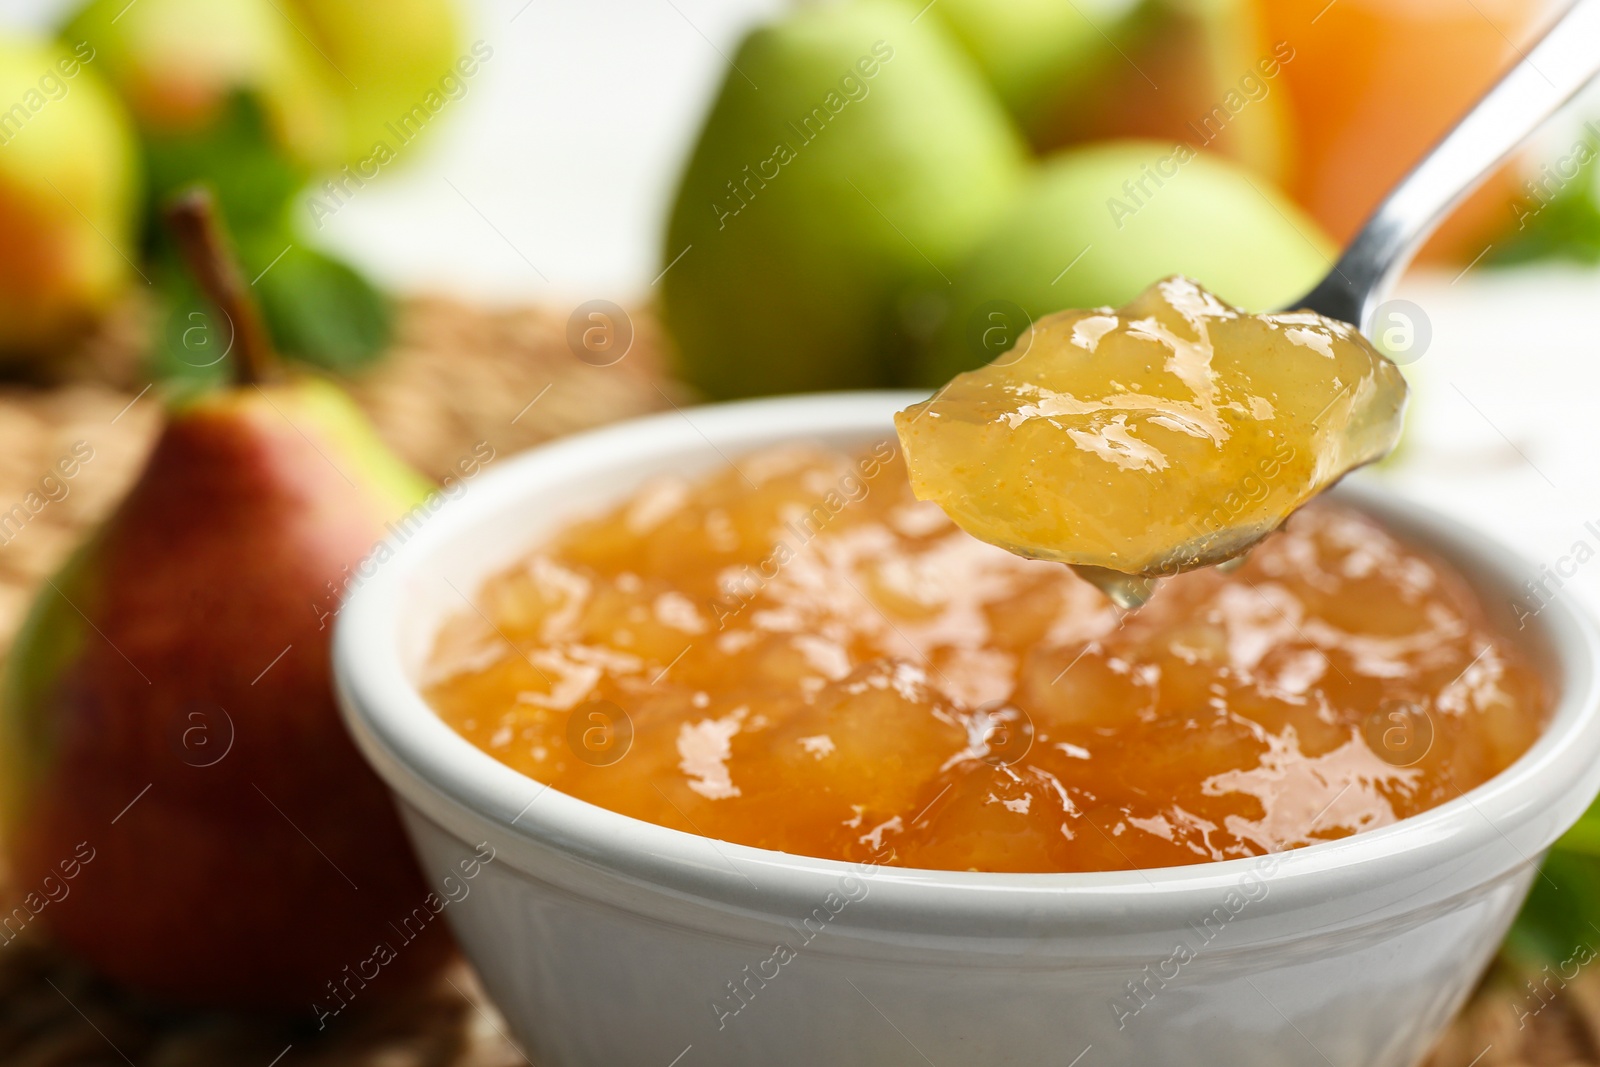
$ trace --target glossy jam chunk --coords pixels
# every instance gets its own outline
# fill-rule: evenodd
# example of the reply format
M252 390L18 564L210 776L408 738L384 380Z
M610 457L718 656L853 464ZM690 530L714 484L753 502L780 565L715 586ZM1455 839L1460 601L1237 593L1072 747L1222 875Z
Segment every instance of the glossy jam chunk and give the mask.
M1278 527L1290 513L1351 469L1387 454L1398 438L1407 387L1398 369L1350 326L1308 312L1254 316L1227 305L1185 278L1160 281L1124 308L1061 312L1039 320L1011 351L984 368L958 376L931 399L896 416L918 497L936 502L968 533L1018 554L1131 575L1162 576L1231 559Z
M1547 704L1538 677L1515 645L1491 628L1461 578L1357 514L1320 501L1301 512L1230 575L1204 569L1166 581L1142 611L1124 615L1064 566L1021 558L964 534L934 505L914 500L892 441L858 457L798 449L751 456L701 482L658 481L613 512L570 527L480 589L478 604L440 632L426 693L440 715L476 745L534 778L612 810L699 835L802 854L953 870L1078 871L1157 867L1260 854L1377 827L1450 799L1506 767L1537 735Z

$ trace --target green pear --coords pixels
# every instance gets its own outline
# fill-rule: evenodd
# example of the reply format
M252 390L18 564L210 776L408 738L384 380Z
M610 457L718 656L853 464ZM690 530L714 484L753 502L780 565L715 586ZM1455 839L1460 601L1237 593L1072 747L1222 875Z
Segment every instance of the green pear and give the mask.
M1124 141L1067 151L1051 159L959 267L950 286L929 287L930 298L939 304L941 323L926 347L914 378L930 388L988 362L1009 348L1029 322L1059 309L1125 305L1156 279L1176 274L1192 277L1230 303L1256 311L1276 309L1305 294L1328 270L1336 249L1315 223L1267 182L1218 157L1162 142Z
M1285 95L1274 81L1295 50L1286 42L1268 43L1252 0L941 0L929 10L943 20L969 51L1036 147L1042 151L1105 139L1143 137L1174 140L1226 154L1282 185L1294 163Z
M0 38L0 361L46 354L104 311L124 288L133 270L128 258L137 254L133 232L138 183L135 143L125 111L94 71L95 51L86 47L68 48L45 42Z
M1137 0L1078 0L1077 4L1057 0L938 0L928 13L943 22L972 57L1021 127L1030 134L1055 118L1055 109L1068 99L1083 99L1114 64L1124 62L1116 49L1131 45L1139 24Z
M776 23L756 30L742 43L690 158L672 211L662 263L663 313L680 352L680 373L712 397L886 385L903 373L907 347L898 300L911 287L941 278L1001 210L1021 179L1025 152L1020 137L972 65L932 19L918 19L918 7L892 0L862 0L858 3L803 7Z
M390 129L421 130L448 100L465 92L467 71L475 71L482 52L464 55L461 14L453 0L388 0L380 5L367 0L287 0L285 10L295 15L338 73L331 85L341 99L346 117L345 154L352 162L370 158L376 143L393 146L398 138Z
M389 797L342 727L331 684L329 622L362 560L395 522L414 521L429 485L388 452L348 397L318 379L271 381L262 329L237 267L224 267L209 208L186 203L191 233L180 239L224 315L213 319L240 376L236 385L175 403L143 471L121 503L39 595L0 676L0 779L10 876L29 888L71 881L36 919L67 949L122 984L180 1002L336 1013L345 995L369 1002L436 972L450 948ZM343 984L345 975L375 964L356 990Z
M1286 185L1294 161L1286 90L1278 80L1284 64L1293 60L1294 50L1289 41L1267 42L1254 0L1144 0L1132 16L1115 62L1105 61L1091 89L1085 91L1069 78L1067 88L1039 110L1030 128L1036 144L1044 150L1114 138L1139 137L1175 141L1226 155L1272 181Z

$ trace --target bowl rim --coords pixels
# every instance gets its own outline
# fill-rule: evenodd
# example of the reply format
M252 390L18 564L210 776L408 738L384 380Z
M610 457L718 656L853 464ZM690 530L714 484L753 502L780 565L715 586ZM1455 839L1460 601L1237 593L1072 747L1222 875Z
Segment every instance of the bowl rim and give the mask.
M888 415L927 394L887 391L804 395L682 408L567 437L503 459L400 544L387 543L368 558L380 561L347 598L335 623L334 676L346 724L365 755L399 797L436 821L458 824L462 815L500 840L550 850L638 886L654 887L675 898L765 914L809 908L842 878L863 871L862 865L718 841L622 815L546 787L474 746L439 719L407 677L397 627L407 590L440 546L489 522L530 494L602 476L640 453L715 451L720 458L776 440L893 433ZM1533 862L1587 808L1600 784L1600 637L1588 616L1564 593L1543 606L1529 627L1556 663L1557 700L1544 733L1510 768L1452 800L1381 828L1270 855L1273 890L1255 911L1284 912L1430 872L1482 850L1511 848L1498 873ZM1127 925L1133 915L1147 922L1191 916L1262 870L1268 858L1257 857L1133 871L1005 874L884 867L871 871L878 906L985 934L1036 932L1041 914L1076 923ZM1467 569L1469 578L1515 589L1535 570L1515 553L1482 533L1381 487L1343 485L1335 492Z

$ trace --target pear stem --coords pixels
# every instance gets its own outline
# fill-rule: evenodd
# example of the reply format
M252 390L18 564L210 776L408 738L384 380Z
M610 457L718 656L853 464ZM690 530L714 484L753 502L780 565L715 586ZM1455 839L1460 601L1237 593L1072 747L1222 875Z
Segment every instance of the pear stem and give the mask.
M233 330L234 382L242 386L258 384L267 378L276 361L258 304L250 293L211 189L197 185L178 194L165 208L165 221L187 266L203 292L228 320Z

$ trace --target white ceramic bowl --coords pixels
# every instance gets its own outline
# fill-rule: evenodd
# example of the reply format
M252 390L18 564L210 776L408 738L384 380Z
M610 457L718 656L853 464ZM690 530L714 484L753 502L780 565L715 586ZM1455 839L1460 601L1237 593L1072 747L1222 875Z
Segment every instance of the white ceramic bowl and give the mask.
M892 436L890 414L918 396L872 393L810 396L701 408L643 419L549 445L501 463L426 522L364 579L339 618L335 662L349 729L394 792L427 874L453 900L443 912L533 1061L541 1067L1056 1065L1248 1064L1380 1067L1415 1064L1465 998L1523 899L1541 855L1600 791L1600 711L1594 666L1598 642L1589 622L1563 601L1546 606L1524 633L1561 695L1548 731L1514 767L1457 800L1379 830L1270 857L1130 873L1004 875L881 868L874 870L714 841L621 816L546 788L473 747L435 717L412 683L442 619L465 610L480 581L573 516L616 501L661 472L694 473L774 442L804 439L853 448ZM1532 569L1474 532L1375 489L1344 486L1337 493L1453 561L1502 616ZM469 881L458 870L481 841L496 853Z

